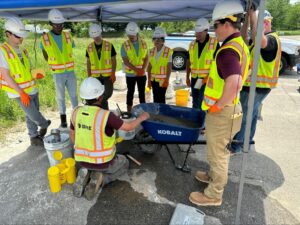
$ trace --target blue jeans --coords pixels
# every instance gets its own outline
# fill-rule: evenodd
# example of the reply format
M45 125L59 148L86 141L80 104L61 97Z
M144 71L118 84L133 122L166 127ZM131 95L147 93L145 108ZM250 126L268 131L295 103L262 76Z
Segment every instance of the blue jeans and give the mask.
M20 97L16 98L15 99L24 112L26 116L26 121L28 132L28 136L29 134L30 138L33 138L38 136L38 126L40 126L42 128L46 128L48 127L48 123L44 116L43 116L39 110L39 101L38 92L37 94L31 95L30 96L30 104L28 107L23 105L21 102Z
M204 93L206 84L203 84L200 89L196 89L194 88L196 81L197 83L197 78L192 78L191 81L191 87L193 103L192 106L195 109L197 109L203 112L203 122L201 126L203 128L204 128L205 122L205 118L206 114L201 108L202 102L204 98Z
M242 91L240 93L240 100L242 107L243 114L242 123L240 131L236 134L234 138L233 137L234 142L231 143L231 149L232 153L239 152L242 150L244 144L244 140L246 125L246 119L248 111L248 101L249 97L250 89L249 87L243 87ZM256 88L255 92L255 96L253 110L251 126L250 137L250 142L253 141L254 136L255 134L258 117L259 109L263 101L267 96L270 93L271 89L263 88Z
M66 73L58 74L53 74L53 79L55 84L56 92L56 97L59 109L59 111L61 115L65 115L66 113L65 93L65 88L66 86L71 102L73 108L74 108L78 106L77 89L77 81L74 72L70 72Z

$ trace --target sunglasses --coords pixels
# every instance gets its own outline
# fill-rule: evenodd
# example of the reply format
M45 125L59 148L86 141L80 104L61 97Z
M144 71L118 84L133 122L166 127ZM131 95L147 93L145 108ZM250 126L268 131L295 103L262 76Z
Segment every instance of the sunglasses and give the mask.
M57 27L63 27L64 25L64 23L58 24L53 23L50 25Z
M152 38L153 41L158 40L164 41L165 40L162 36L161 38Z
M14 36L15 38L19 39L23 38L21 37L16 35L10 32L7 32L10 34Z
M219 21L218 23L214 23L213 26L215 30L216 30L221 23Z
M14 37L18 39L19 39L23 38L14 34L13 35Z

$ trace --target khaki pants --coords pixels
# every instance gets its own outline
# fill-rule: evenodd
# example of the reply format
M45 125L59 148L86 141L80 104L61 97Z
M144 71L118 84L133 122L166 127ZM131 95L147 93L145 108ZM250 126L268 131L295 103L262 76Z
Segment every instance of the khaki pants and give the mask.
M206 128L207 146L208 150L207 155L210 166L209 174L211 181L208 186L204 191L205 195L210 198L222 199L224 188L227 183L228 177L228 166L230 157L230 153L227 149L226 146L236 133L240 130L242 118L242 110L240 104L237 105L227 106L224 109L217 113L207 113L206 118Z

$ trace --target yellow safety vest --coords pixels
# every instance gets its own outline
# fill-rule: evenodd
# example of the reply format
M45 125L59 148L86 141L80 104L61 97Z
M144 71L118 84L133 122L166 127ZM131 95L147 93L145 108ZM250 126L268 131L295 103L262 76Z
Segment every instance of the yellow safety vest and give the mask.
M41 42L48 56L48 63L50 67L51 70L55 73L63 73L69 71L73 71L74 69L73 48L72 43L73 43L71 34L69 32L63 31L61 35L62 35L62 52L61 52L54 39L52 36L51 32L46 33L41 36Z
M160 56L159 57L157 62L156 59L157 51L156 47L152 48L150 51L150 61L149 59L151 66L151 78L152 82L154 80L160 83L159 84L161 87L163 83L167 76L167 70L169 61L169 57L172 55L173 51L169 48L165 46L163 46L163 48Z
M139 37L138 39L139 43L139 49L138 56L132 43L129 39L123 43L123 46L127 55L129 62L136 67L142 69L142 68L144 61L145 58L147 54L147 46L145 41ZM127 73L134 73L134 71L130 69L130 68L126 66L125 71Z
M201 53L200 57L198 57L198 42L195 40L191 42L189 47L190 63L191 63L190 67L191 71L191 76L194 78L198 78L196 77L203 79L207 77L208 76L212 61L213 61L213 55L216 49L218 43L217 39L213 37L209 37L208 41L205 45Z
M267 35L270 35L274 37L275 37L277 44L278 48L277 51L276 56L273 61L269 62L266 62L260 54L259 59L258 72L257 74L256 87L261 88L272 88L277 87L279 72L280 68L281 54L281 43L277 34L275 33L271 33ZM254 56L255 48L251 48L251 69L253 66L254 60ZM245 86L250 86L251 84L251 74L247 79L244 85Z
M106 110L100 108L96 106L84 106L78 108L75 119L75 151L74 155L76 161L87 162L89 163L100 164L108 162L114 158L116 152L115 145L115 133L110 137L105 134L105 128L107 123L108 117L110 112Z
M27 51L24 49L20 49L22 56L24 64L23 64L15 51L8 43L5 43L0 47L4 53L5 58L8 63L10 74L10 75L18 85L25 93L30 93L33 89L35 86L35 81L32 76L30 69L30 63L27 55ZM13 94L19 94L16 90L9 86L9 84L0 76L1 77L0 82L0 88L4 90Z
M230 41L221 46L221 47L217 52L212 64L208 78L208 79L204 94L204 99L202 102L202 110L207 110L219 100L222 97L225 81L219 76L216 63L216 59L220 51L227 49L232 49L239 54L241 70L242 74L242 84L247 79L250 61L250 55L249 50L247 46L244 42L241 36L240 36L230 40ZM238 104L239 100L239 94L233 102L233 104Z
M98 77L101 75L105 77L111 76L112 72L112 61L111 56L112 44L109 42L104 40L102 41L101 58L99 59L95 45L95 42L90 43L87 48L87 53L88 51L89 58L91 65L91 73L92 77Z

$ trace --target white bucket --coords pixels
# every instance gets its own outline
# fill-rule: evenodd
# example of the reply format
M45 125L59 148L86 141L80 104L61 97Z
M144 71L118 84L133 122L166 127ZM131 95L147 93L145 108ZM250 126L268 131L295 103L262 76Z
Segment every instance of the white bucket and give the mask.
M130 140L134 138L136 133L135 129L129 131L119 130L118 131L118 136L123 138L123 140ZM126 119L121 119L125 122L130 122L136 119L135 117L133 117Z
M47 152L48 157L50 165L53 166L59 163L60 162L59 160L55 160L54 156L54 152L59 151L62 153L62 159L69 158L73 158L73 148L72 148L68 133L60 133L61 140L60 142L52 143L54 139L54 135L51 134L46 136L44 139L44 145Z
M119 71L117 71L115 75L116 75L116 80L113 86L114 90L116 90L123 91L127 89L126 80L126 74L121 70Z

